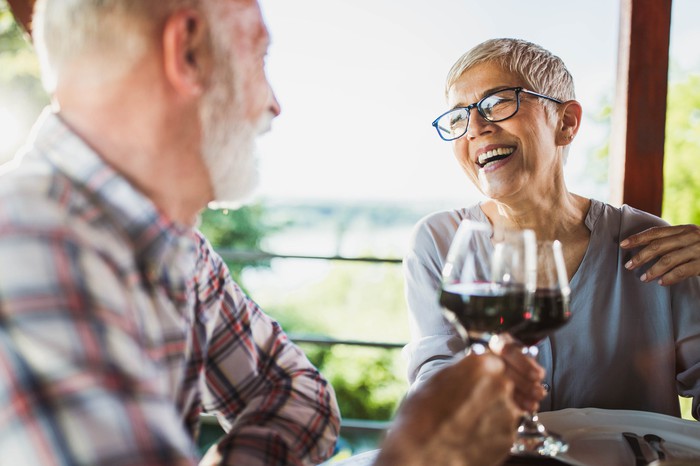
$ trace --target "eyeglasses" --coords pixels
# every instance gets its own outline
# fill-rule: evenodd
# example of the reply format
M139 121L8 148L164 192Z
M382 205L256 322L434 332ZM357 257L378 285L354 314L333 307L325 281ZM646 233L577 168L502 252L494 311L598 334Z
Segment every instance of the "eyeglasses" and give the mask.
M560 100L519 87L500 89L488 95L477 102L465 107L456 107L444 113L432 122L440 137L446 141L451 141L459 138L466 134L469 126L470 112L474 107L487 122L500 122L512 117L518 112L520 104L520 94L524 93L555 102L561 104Z

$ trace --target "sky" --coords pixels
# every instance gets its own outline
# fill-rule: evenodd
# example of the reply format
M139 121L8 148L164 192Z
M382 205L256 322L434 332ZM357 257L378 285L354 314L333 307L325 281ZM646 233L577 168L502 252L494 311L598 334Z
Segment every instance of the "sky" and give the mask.
M587 196L607 200L607 186L594 179L586 168L591 154L606 144L607 129L595 120L602 108L614 98L619 12L619 0L564 1L560 0L400 0L259 0L273 40L266 61L268 75L283 110L273 124L273 130L259 139L261 183L255 198L271 201L444 201L446 208L462 206L482 197L458 167L449 144L439 139L430 123L447 108L444 99L444 78L455 60L474 45L493 37L516 37L538 43L562 58L574 76L578 99L584 107L583 125L570 151L565 173L570 190ZM700 0L673 0L671 46L672 73L700 72L700 27ZM4 96L0 96L0 148L13 147L23 139L27 129L20 127Z
M606 131L595 119L604 104L613 100L620 2L613 0L562 1L558 0L502 0L489 2L470 0L302 0L261 0L262 9L273 39L267 59L267 73L283 110L273 124L273 130L259 140L262 181L257 197L275 200L304 200L308 199L413 201L438 200L461 205L481 197L454 161L450 145L440 140L429 123L447 108L444 99L444 79L453 62L470 48L488 38L515 37L538 43L562 58L575 78L577 97L584 107L583 125L572 147L565 173L570 190L605 200L608 191L584 172L588 154L606 144ZM673 0L671 52L675 68L700 71L700 32L692 18L700 18L700 1Z

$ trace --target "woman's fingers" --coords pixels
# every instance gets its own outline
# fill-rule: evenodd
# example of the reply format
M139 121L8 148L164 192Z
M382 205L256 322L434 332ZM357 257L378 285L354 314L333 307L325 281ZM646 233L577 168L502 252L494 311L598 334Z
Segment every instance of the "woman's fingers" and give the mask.
M514 399L517 405L524 411L533 411L537 409L539 401L547 394L541 383L545 375L544 369L531 357L524 354L522 346L514 342L508 342L496 349L497 352L505 363L505 374L514 382Z
M621 247L626 249L635 248L643 248L624 265L627 269L634 270L652 261L657 261L639 278L646 282L657 280L663 285L669 285L677 283L689 277L700 275L700 228L696 225L678 225L680 226L657 227L651 228L627 238L620 243Z

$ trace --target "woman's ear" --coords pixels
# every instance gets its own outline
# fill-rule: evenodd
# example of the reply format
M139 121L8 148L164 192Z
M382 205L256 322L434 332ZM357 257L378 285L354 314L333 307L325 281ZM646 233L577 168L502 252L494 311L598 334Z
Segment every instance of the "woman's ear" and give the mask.
M565 146L572 142L580 127L582 112L582 108L579 102L575 100L570 100L561 104L560 113L559 127L557 131L556 140L557 145Z
M200 96L205 89L213 61L210 41L206 22L201 12L194 9L183 9L171 14L166 20L163 30L163 62L166 78L175 92L193 96Z

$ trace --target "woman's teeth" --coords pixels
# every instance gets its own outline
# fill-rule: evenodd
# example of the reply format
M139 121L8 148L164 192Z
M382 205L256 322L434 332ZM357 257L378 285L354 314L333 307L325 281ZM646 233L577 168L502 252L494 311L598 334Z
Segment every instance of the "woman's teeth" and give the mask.
M482 167L491 162L503 159L513 153L515 149L513 148L498 148L486 152L481 154L478 159L478 164Z

